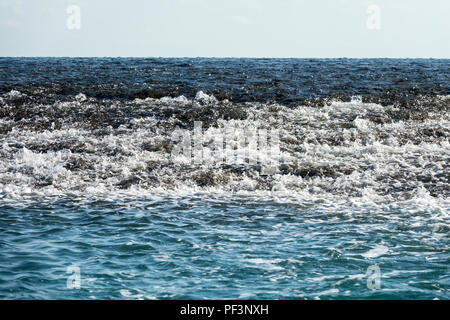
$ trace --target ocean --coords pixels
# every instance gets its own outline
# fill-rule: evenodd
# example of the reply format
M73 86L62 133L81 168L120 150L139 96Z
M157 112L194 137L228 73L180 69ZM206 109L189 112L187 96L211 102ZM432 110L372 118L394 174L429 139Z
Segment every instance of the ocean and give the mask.
M450 59L289 59L135 58L0 58L0 299L450 299Z

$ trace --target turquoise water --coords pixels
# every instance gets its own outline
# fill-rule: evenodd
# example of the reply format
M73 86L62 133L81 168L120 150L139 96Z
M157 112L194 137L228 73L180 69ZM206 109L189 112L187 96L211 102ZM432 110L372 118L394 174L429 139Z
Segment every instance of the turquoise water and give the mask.
M231 199L211 198L206 200L203 194L177 198L93 201L61 199L47 202L30 201L19 206L1 204L0 227L0 297L16 299L303 299L449 299L449 240L448 220L443 220L438 210L430 210L417 204L404 204L396 208L391 206L354 206L294 201L258 200L239 195ZM370 276L366 269L377 264L380 271L380 288L372 291L366 283ZM67 268L74 265L79 267L81 281L79 289L67 287L67 279L72 273Z

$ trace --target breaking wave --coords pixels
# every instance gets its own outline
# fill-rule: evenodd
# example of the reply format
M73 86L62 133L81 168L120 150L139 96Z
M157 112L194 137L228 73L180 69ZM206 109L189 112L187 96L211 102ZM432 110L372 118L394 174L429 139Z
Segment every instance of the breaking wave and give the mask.
M266 196L284 196L329 201L349 198L373 202L405 201L423 198L447 200L450 193L450 115L449 111L450 97L441 95L416 97L415 107L364 102L357 95L349 101L326 98L315 104L284 105L276 103L247 102L239 103L221 100L200 91L191 100L183 96L126 100L98 99L79 93L69 101L59 101L49 104L35 102L32 96L13 90L2 95L0 101L0 196L5 199L17 199L33 196L63 196L140 195L178 193L252 194ZM263 176L258 164L243 163L239 165L178 163L171 160L171 153L176 143L172 134L179 129L192 130L195 121L202 121L205 136L217 129L232 126L238 128L279 129L280 160L278 173ZM203 145L208 149L208 140Z

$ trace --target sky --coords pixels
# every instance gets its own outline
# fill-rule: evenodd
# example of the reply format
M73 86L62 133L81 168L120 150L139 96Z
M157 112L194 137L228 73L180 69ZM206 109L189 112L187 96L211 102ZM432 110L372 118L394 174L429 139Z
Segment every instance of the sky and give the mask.
M387 57L394 58L450 58L450 0L210 0L0 0L0 56L142 57L270 57L329 58L334 57L367 58Z

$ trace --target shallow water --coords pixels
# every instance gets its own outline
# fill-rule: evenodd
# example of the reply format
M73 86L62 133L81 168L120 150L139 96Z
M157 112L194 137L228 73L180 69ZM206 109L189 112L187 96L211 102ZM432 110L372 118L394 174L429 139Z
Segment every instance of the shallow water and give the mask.
M254 299L449 299L450 115L449 60L265 59L60 59L0 58L0 297L15 299ZM280 158L276 173L264 174L259 163L251 163L249 158L267 159L265 149L251 150L246 163L196 163L188 159L172 159L177 128L192 132L195 121L201 121L204 137L203 150L214 150L210 139L227 127L279 130ZM80 289L70 288L69 281L76 270L80 270Z

